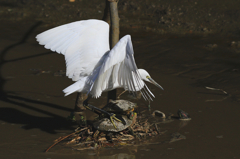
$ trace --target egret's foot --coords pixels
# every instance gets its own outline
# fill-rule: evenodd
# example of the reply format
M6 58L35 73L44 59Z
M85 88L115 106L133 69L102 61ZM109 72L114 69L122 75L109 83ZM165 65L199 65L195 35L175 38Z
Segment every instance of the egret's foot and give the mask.
M110 115L110 119L115 129L117 129L116 125L114 124L113 119L119 122L123 122L115 116L117 115L112 113Z
M82 126L87 126L87 121L85 117L81 115L80 116L79 125Z

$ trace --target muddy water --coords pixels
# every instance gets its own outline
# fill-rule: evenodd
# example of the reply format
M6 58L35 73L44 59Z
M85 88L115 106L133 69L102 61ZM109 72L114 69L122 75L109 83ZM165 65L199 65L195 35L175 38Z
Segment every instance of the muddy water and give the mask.
M74 105L76 94L64 97L61 90L72 83L66 76L53 76L59 70L66 70L63 56L49 51L38 45L34 38L38 33L42 32L41 25L28 22L27 25L19 25L17 30L15 24L9 24L5 27L1 26L1 41L0 45L1 51L1 77L0 126L0 158L80 158L161 158L240 158L239 145L239 96L239 48L229 46L232 41L240 41L239 37L226 37L214 35L205 37L191 36L182 37L175 35L162 36L149 33L134 33L124 30L120 34L132 34L136 61L139 68L145 68L157 82L161 84L166 90L162 91L149 84L156 97L151 104L152 110L158 109L166 113L172 113L176 115L178 108L187 111L191 116L192 120L188 124L175 119L172 123L159 125L162 131L168 130L166 134L150 139L146 144L110 149L102 149L98 151L75 151L60 144L54 147L47 153L42 152L58 137L71 133L77 126L73 123L67 122L66 118ZM186 139L171 143L168 143L173 132L178 132L186 136ZM100 99L91 102L95 105L103 106L106 100L106 94ZM207 90L205 86L226 90L227 95L219 91ZM141 100L137 102L142 108L147 107L148 103ZM213 49L210 44L218 44ZM122 98L128 99L126 93Z

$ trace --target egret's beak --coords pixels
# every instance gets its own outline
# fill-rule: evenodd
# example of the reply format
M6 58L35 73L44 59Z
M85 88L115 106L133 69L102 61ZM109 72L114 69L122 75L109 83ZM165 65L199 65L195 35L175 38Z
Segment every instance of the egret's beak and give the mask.
M156 82L150 77L148 78L149 80L149 82L162 89L163 90L164 90L163 87Z

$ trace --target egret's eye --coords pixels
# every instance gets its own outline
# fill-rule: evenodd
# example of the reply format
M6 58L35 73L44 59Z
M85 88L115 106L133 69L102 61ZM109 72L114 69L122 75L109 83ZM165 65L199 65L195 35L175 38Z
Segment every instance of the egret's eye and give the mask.
M151 77L147 76L145 77L148 79Z

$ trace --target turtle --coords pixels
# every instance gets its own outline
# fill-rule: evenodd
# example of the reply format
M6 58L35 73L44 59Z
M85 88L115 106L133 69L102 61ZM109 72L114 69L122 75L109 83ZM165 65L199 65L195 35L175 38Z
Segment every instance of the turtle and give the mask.
M131 125L132 125L135 120L135 118L130 119L128 116L124 115L117 115L117 118L121 120L121 122L118 122L114 120L114 125L109 118L102 118L102 119L97 121L93 123L93 127L98 130L101 131L118 132L123 130L127 128ZM132 115L134 116L137 114L135 113Z
M98 113L100 116L100 120L95 122L93 125L94 127L95 128L101 131L111 131L116 132L121 131L125 129L131 125L133 121L134 116L138 113L136 113L133 112L134 110L137 106L137 104L126 100L110 100L108 104L104 107L101 109L99 109L88 104L88 108L93 110L97 113L98 110L101 113ZM118 122L112 120L113 117L115 119L117 116ZM110 119L105 116L110 116Z
M180 109L179 109L177 113L179 116L179 120L191 120L190 115L186 112Z

